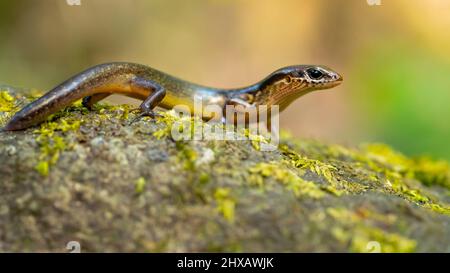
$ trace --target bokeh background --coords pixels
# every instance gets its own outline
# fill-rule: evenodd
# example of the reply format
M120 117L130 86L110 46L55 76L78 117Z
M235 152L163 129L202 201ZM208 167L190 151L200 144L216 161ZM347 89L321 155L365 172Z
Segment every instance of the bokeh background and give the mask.
M81 0L81 6L69 6L65 0L1 0L0 5L0 83L23 87L47 90L74 74L88 67L102 62L125 61L143 63L185 79L207 85L222 87L237 87L256 82L277 68L293 64L325 64L344 74L345 83L335 89L309 94L291 105L281 116L281 126L298 136L351 145L374 141L385 142L410 155L429 155L435 158L450 158L450 0L381 0L381 6L369 6L366 0L259 0ZM112 98L115 102L131 102L126 98L117 96Z

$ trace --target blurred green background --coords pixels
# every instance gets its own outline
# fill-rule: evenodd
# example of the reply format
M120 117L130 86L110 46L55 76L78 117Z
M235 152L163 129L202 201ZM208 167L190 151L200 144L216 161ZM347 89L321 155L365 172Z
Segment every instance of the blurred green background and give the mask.
M369 6L366 0L183 0L176 1L158 0L81 0L81 6L69 6L65 0L1 0L0 5L0 83L43 90L47 90L74 74L88 67L102 62L125 61L143 63L191 81L218 87L236 87L255 82L279 67L294 64L321 64L330 66L344 75L344 84L334 89L310 94L291 105L281 116L281 126L295 135L352 145L362 142L375 141L385 142L410 155L430 155L436 158L450 159L450 0L381 0L381 6ZM116 102L130 102L130 99L116 96L111 99Z

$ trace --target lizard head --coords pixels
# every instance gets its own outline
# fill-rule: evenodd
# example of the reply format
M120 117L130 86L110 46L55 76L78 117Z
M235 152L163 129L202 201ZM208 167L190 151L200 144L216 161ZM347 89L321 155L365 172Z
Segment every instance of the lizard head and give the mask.
M326 89L334 87L342 83L343 77L338 73L326 67L322 66L310 66L301 69L301 73L297 72L301 79L308 83L311 89L315 90L322 89ZM293 73L294 78L296 73Z
M341 75L331 69L324 66L314 65L297 65L279 69L271 74L260 83L261 96L263 98L260 103L265 102L269 104L280 104L282 109L299 97L315 90L320 90L332 88L342 83L343 79Z
M292 84L293 88L297 84L301 84L301 89L307 89L310 91L315 90L326 89L334 87L340 84L343 80L342 76L338 73L329 68L324 66L314 65L299 65L295 66L291 66L279 69L270 75L267 79L273 79L272 83L275 84L278 82L286 83L287 85Z

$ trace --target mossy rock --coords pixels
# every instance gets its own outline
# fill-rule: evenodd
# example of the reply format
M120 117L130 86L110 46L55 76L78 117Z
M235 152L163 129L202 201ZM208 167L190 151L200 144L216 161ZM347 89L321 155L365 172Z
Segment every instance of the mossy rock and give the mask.
M0 251L48 251L65 252L68 241L79 241L82 252L179 252L229 251L234 252L411 252L450 251L450 170L448 162L419 158L408 158L382 144L368 144L357 147L346 147L309 140L294 139L283 132L279 148L270 152L260 150L261 140L223 141L176 141L170 135L171 126L178 118L171 112L160 112L163 116L153 120L147 118L131 123L135 117L128 106L97 105L91 112L77 103L38 126L24 131L0 133ZM36 91L20 90L2 86L0 90L0 127L22 106L40 94Z

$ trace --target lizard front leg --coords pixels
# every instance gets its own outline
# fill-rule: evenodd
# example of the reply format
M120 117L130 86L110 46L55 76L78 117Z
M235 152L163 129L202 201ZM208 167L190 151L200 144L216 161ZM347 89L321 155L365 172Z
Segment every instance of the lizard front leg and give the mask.
M163 99L165 97L166 93L165 89L161 86L150 80L138 77L131 81L132 88L138 89L142 89L148 91L150 91L150 95L146 98L140 106L139 109L141 113L133 122L142 117L147 116L154 118L156 115L153 110Z

